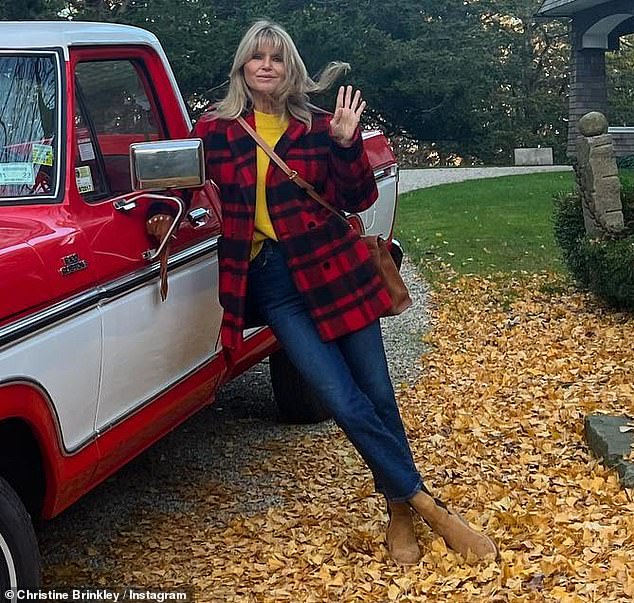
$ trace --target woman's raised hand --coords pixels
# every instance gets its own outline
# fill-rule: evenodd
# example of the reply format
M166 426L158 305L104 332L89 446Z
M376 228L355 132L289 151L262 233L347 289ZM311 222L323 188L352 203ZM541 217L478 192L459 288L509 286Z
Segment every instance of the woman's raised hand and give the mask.
M348 147L352 145L355 132L359 123L360 117L366 106L366 102L361 100L361 91L357 89L353 96L353 89L350 85L346 87L341 86L338 92L335 111L332 119L330 123L330 135L337 144L344 147Z

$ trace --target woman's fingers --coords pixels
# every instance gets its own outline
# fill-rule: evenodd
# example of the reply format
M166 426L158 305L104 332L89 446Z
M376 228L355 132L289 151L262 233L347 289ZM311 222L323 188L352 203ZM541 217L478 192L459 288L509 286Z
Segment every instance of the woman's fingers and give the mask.
M345 101L345 105L343 105L347 108L351 108L352 97L352 93L353 89L351 85L346 86Z
M366 107L366 102L361 100L361 91L350 86L340 86L338 91L335 110L330 125L331 136L341 144L345 146L353 137L360 120L361 115Z
M360 90L356 90L350 106L351 109L356 112L357 109L359 105L361 98L361 92Z
M351 85L347 86L340 86L337 97L336 103L335 112L339 109L350 109L354 112L357 113L361 105L361 92L358 88L356 92Z
M336 111L340 108L342 108L344 104L344 99L345 91L343 86L340 86L337 97L336 104Z
M355 114L359 119L366 107L366 102L364 101L363 100L355 112Z

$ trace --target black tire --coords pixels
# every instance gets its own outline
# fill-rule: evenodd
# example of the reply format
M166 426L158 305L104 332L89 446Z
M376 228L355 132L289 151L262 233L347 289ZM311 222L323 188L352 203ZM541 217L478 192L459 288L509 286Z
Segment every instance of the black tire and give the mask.
M324 408L314 391L303 378L283 350L279 350L270 356L270 373L274 396L278 409L280 421L291 424L312 424L321 422L330 418L330 414Z
M0 477L0 600L6 600L4 594L7 590L19 588L35 589L41 585L41 566L37 542L31 519L20 499L15 492L4 479Z

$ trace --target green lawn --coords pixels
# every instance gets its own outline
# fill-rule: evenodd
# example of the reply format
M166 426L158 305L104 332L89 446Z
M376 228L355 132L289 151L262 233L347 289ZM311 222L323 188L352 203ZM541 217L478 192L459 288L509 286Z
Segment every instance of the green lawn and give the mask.
M416 262L421 261L424 271L431 274L440 263L446 263L459 273L488 274L499 272L524 271L533 273L545 270L562 271L563 267L559 251L554 239L552 221L552 198L557 192L573 190L575 176L570 172L552 172L477 180L445 185L406 193L400 196L395 235L402 243L408 255Z

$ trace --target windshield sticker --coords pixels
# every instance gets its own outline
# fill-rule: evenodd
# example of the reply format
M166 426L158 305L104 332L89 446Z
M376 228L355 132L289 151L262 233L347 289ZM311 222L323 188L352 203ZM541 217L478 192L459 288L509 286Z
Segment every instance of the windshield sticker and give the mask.
M78 139L78 145L79 153L81 161L91 161L95 160L95 156L94 149L92 143L90 139Z
M17 185L21 184L34 186L35 182L35 174L32 163L0 163L0 185Z
M89 166L81 166L76 168L75 167L76 178L76 182L79 192L83 194L94 191L94 186L91 173L91 170Z
M47 166L53 166L53 149L52 145L42 144L32 144L32 163Z

